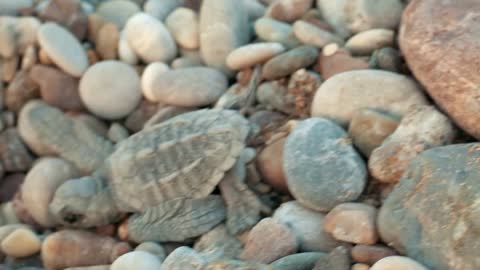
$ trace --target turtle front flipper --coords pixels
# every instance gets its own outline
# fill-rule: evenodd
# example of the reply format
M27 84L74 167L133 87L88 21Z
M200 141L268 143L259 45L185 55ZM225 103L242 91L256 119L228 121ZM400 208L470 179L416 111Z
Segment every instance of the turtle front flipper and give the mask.
M126 226L127 235L128 239L138 243L148 241L169 242L167 241L177 242L181 242L201 235L209 231L224 220L226 216L226 211L225 206L221 197L217 195L212 195L204 198L194 199L176 199L165 202L157 206L147 208L144 212L135 214L129 217Z
M260 219L260 214L263 208L261 201L257 197L255 193L249 189L245 182L246 175L245 160L244 158L239 158L234 166L225 176L219 185L222 195L227 206L227 220L226 225L228 230L231 234L236 235L254 226Z

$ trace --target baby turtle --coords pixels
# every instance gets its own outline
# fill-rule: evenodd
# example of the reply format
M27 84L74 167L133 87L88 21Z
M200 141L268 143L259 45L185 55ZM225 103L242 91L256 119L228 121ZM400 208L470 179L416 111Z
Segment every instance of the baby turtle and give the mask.
M102 167L90 176L69 180L58 188L50 205L50 210L60 223L72 227L88 228L117 222L124 214L132 214L128 219L126 227L129 239L136 242L151 241L182 241L205 233L227 218L227 227L232 234L237 234L253 226L259 219L262 205L256 196L243 181L245 177L245 165L253 156L246 146L246 141L252 133L250 122L237 111L224 109L203 109L181 114L166 121L149 127L118 143L115 150L107 159ZM218 185L223 196L211 195Z

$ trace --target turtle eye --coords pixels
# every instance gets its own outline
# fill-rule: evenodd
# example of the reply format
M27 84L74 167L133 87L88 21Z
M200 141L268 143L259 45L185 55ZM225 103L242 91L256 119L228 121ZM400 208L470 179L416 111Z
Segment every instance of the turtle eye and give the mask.
M68 212L63 214L62 218L66 223L70 224L74 224L78 222L83 219L84 216L81 214L79 214L71 212Z

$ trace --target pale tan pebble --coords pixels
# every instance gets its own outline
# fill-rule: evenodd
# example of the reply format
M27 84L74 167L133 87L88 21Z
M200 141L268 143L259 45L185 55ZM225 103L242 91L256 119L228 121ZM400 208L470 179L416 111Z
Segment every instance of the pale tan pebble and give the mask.
M129 133L127 129L125 127L118 123L113 123L110 127L107 135L109 140L113 141L113 142L117 143L129 137Z
M290 23L301 18L312 6L314 0L278 0L270 4L265 14L266 17L271 17L278 20L288 22Z
M117 59L117 48L119 44L120 32L119 34L118 28L115 24L111 23L106 23L99 30L96 42L96 50L102 59Z
M17 216L14 206L12 202L7 202L0 205L0 225L17 224L21 223L20 219Z
M254 65L263 63L268 60L277 55L285 51L285 48L281 43L256 43L243 46L238 48L234 50L227 56L226 61L228 67L234 70L238 70L254 66Z
M9 58L13 57L17 50L17 47L15 35L15 30L12 26L6 25L0 25L0 56L4 58Z
M197 13L190 9L182 7L180 7L171 12L170 15L165 19L165 24L171 33L173 37L180 47L190 49L198 49L200 44L199 39L199 21Z
M85 49L82 46L77 38L65 28L56 23L46 22L38 30L37 38L41 48L45 50L54 63L67 73L78 78L85 72L88 67L88 60Z
M21 69L25 70L29 70L36 64L38 60L37 51L34 45L29 45L25 51L23 58L22 57Z
M56 225L55 219L51 214L49 210L49 205L54 195L57 188L66 181L81 176L80 171L71 163L61 158L45 157L37 161L27 175L22 186L22 199L29 213L31 214L35 221L45 227L52 227Z
M314 25L304 21L298 19L293 25L293 31L295 35L300 41L306 45L310 45L315 46L319 48L322 48L328 44L335 43L339 45L343 45L344 41L339 37L332 33L322 29Z
M3 81L7 82L11 82L15 77L17 73L20 58L18 57L20 56L14 56L12 57L7 59L3 59L3 63L2 64L2 59L0 59L0 68L2 72L2 77Z
M185 1L183 0L146 0L143 7L144 7L144 12L148 13L149 14L161 21L164 21L168 16L174 9L183 5Z
M41 64L48 65L52 65L54 64L51 58L50 58L45 50L40 48L38 53L39 61Z
M148 90L150 86L149 85L151 82L155 80L155 77L170 70L170 67L166 64L162 62L152 62L146 67L142 74L141 81L142 90L143 94L147 99L152 101L156 100L155 95L149 91Z
M32 230L24 228L18 228L7 236L1 243L1 248L4 253L10 256L18 258L30 256L35 254L40 251L41 245L41 240Z
M110 266L110 270L129 270L133 269L138 270L147 270L160 269L161 265L161 261L154 255L148 252L144 251L131 251L117 258Z
M200 57L182 56L184 57L177 58L172 61L171 66L172 69L176 69L192 67L200 67L205 65Z
M139 61L138 57L135 52L129 44L124 31L123 30L120 34L118 48L118 55L120 60L128 64L132 65L136 65Z
M378 235L376 225L377 209L372 206L360 203L343 203L334 207L325 217L324 230L329 233L338 240L358 244L375 244L378 240Z
M37 32L43 23L36 17L19 17L16 23L16 35L17 49L20 54L23 55L28 46L37 45Z
M153 242L143 242L135 248L135 251L143 251L148 252L156 256L159 261L162 262L165 260L166 256L166 252L164 248L160 244Z
M357 34L348 39L344 47L353 53L353 54L358 55L368 55L372 53L377 49L385 47L389 47L393 46L395 40L394 31L389 29L369 29L371 30L364 31Z
M12 233L18 229L22 228L27 229L31 229L31 227L25 224L20 224L20 223L18 224L13 224L1 225L0 228L0 243Z
M357 263L353 265L352 264L351 270L369 270L370 268L370 266L366 264Z
M110 269L110 265L95 265L97 266L93 266L77 267L73 267L65 268L65 270L108 270Z
M248 14L248 17L250 21L254 21L264 15L267 8L266 6L257 0L243 0Z
M105 20L113 23L117 25L119 29L123 28L130 17L137 13L141 12L140 8L135 2L127 0L110 0L106 1L103 1L97 8L95 12Z
M147 13L138 13L131 17L126 23L124 31L129 44L138 56L147 63L159 61L170 62L177 54L177 47L171 34L163 23Z
M140 78L134 68L127 64L120 61L112 60L105 60L97 63L89 68L82 77L79 84L79 91L81 99L90 112L102 118L111 120L125 117L135 109L141 100Z
M375 263L370 269L371 270L428 270L428 269L418 262L408 257L400 256L390 256L382 259Z

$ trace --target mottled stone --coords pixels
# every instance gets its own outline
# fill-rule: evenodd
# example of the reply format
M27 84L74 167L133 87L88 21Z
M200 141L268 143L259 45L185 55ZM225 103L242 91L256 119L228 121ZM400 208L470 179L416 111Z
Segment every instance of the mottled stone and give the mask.
M308 67L314 63L318 54L318 50L311 46L300 46L279 55L278 55L266 62L263 68L262 75L265 79L272 80L287 76L302 68Z
M287 178L287 183L290 191L301 204L318 211L327 211L341 203L356 200L365 188L367 172L365 163L353 147L350 142L345 131L335 123L325 118L316 117L300 121L288 137L284 147L284 168Z
M235 259L239 257L243 250L243 245L235 236L230 234L226 229L225 225L222 224L215 227L215 228L201 236L195 243L194 248L197 251L201 253L214 254L223 258L228 259Z

